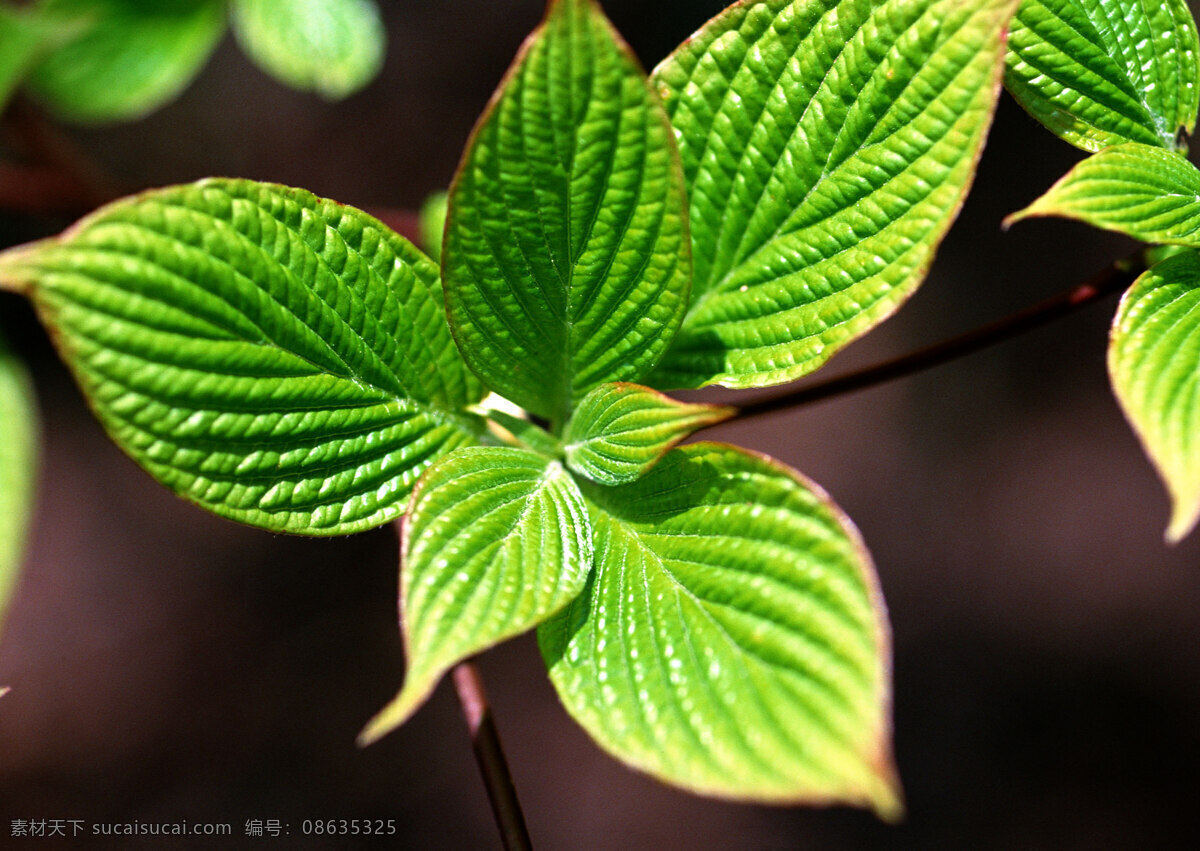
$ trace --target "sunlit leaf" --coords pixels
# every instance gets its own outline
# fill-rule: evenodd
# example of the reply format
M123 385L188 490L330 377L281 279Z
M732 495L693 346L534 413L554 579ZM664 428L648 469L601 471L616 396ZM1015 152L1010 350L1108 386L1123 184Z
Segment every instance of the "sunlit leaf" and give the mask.
M7 605L17 578L31 516L37 446L35 409L32 392L24 371L0 337L0 626L2 626Z
M690 194L695 276L691 306L681 331L649 383L662 388L715 383L739 387L777 384L806 374L892 313L919 285L970 184L996 102L1003 63L1003 35L1016 0L884 0L759 0L732 5L686 42L651 75L675 126Z
M592 0L553 0L543 24L528 39L474 133L451 191L443 266L452 328L468 362L495 390L530 411L561 425L575 402L600 382L638 379L658 359L683 315L687 296L689 264L682 180L666 117L631 54Z
M824 494L786 467L732 447L701 442L671 452L637 482L615 488L585 485L594 528L595 565L584 594L538 632L552 680L567 709L604 748L622 760L669 783L710 795L768 802L845 802L871 805L884 816L896 816L900 806L890 756L887 623L870 560L854 529Z
M1200 53L1195 25L1186 0L1024 0L1013 22L1010 36L1005 84L1020 104L1052 132L1074 145L1093 152L1107 146L1129 141L1175 149L1180 128L1190 133L1195 126L1200 87Z
M230 8L235 35L244 50L262 69L293 88L313 91L329 99L341 99L358 90L375 77L383 62L386 36L376 3L371 0L232 0Z
M1200 515L1200 258L1192 251L1168 258L1143 274L1123 298L1114 321L1108 355L1109 372L1117 398L1170 491L1173 507L1167 538L1178 542L1193 529Z
M700 428L720 422L735 413L734 408L703 404L683 404L649 388L627 383L611 383L598 386L581 401L564 435L566 459L572 469L601 484L614 485L632 481L640 477L665 453L680 440Z
M189 84L208 59L225 30L225 3L221 0L46 0L42 12L71 26L83 27L82 34L41 61L31 75L31 86L58 113L72 120L88 122L126 120L141 117L173 99Z
M483 390L461 361L445 323L436 267L412 245L363 212L293 189L248 181L212 180L145 193L103 208L59 237L0 255L0 282L26 288L93 406L114 440L161 481L182 495L223 516L266 528L308 534L342 534L381 524L400 515L416 477L438 456L476 440L479 425L460 411L480 398Z
M367 726L360 741L370 743L399 725L424 702L442 675L458 662L501 641L533 628L580 594L592 561L592 542L586 507L575 483L559 463L525 450L502 447L477 447L457 451L430 468L416 488L405 528L401 577L401 618L409 663L402 692Z
M1075 219L1097 227L1119 232L1143 241L1200 246L1200 172L1183 156L1173 151L1135 143L1128 143L1104 149L1082 161L1033 204L1009 217L1006 224L1037 216L1055 216Z

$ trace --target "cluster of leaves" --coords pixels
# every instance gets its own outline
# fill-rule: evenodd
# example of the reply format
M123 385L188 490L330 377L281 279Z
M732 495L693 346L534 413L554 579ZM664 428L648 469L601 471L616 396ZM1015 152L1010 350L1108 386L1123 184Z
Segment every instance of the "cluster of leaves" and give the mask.
M176 97L199 72L223 36L230 20L239 44L258 66L285 84L333 99L345 97L367 83L378 72L384 53L384 32L374 0L293 0L283 3L272 0L40 0L29 7L0 0L0 107L20 84L61 116L81 123L138 119Z
M1186 159L1186 140L1195 127L1200 96L1200 50L1195 23L1185 0L1146 5L1119 0L1025 0L1014 21L1007 64L1007 87L1029 112L1064 140L1091 153L1039 199L1008 218L1009 223L1033 216L1060 216L1121 233L1144 242L1179 247L1150 267L1123 296L1113 324L1108 351L1109 372L1116 396L1172 494L1173 510L1166 537L1176 542L1191 532L1200 517L1200 289L1200 200L1200 172Z
M472 134L447 200L439 263L364 213L294 188L221 179L148 192L104 207L58 237L0 253L0 286L29 295L107 431L134 459L175 492L218 514L267 529L313 535L347 534L403 517L400 597L408 664L403 690L363 731L370 742L405 721L457 661L534 627L552 680L567 710L612 754L669 782L709 794L767 801L849 801L895 815L900 796L890 756L887 622L870 559L852 524L817 486L775 461L729 445L676 442L733 410L673 401L661 390L714 384L756 388L804 376L892 313L915 290L968 191L1004 75L1024 106L1062 136L1099 152L1023 215L1063 211L1186 244L1196 196L1164 200L1163 187L1200 182L1172 146L1195 119L1196 31L1180 0L1151 11L1121 0L1028 0L1014 20L1018 0L749 0L729 6L646 76L593 0L552 0ZM1162 400L1196 410L1193 299L1180 293L1200 272L1190 252L1157 265L1125 298L1114 337L1114 371L1128 405L1156 408L1162 440L1187 450L1188 422L1162 415Z

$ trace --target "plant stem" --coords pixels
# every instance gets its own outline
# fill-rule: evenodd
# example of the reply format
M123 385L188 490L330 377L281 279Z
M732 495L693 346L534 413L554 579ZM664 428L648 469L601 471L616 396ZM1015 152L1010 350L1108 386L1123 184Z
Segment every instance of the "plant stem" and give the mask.
M1140 250L1067 291L971 331L931 345L894 359L872 365L851 373L741 406L731 420L750 418L816 402L870 387L933 367L970 354L1066 316L1089 304L1126 289L1146 267L1144 252Z
M531 842L480 675L474 664L468 661L459 664L452 672L452 678L471 738L476 759L504 847L508 851L521 851L532 848Z

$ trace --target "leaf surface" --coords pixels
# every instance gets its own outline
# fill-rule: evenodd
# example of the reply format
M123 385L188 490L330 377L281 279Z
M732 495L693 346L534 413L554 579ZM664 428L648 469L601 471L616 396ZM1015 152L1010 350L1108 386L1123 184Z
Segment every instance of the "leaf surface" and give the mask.
M721 421L733 415L735 409L724 406L682 403L649 388L627 383L611 383L598 386L581 401L564 435L566 459L573 470L600 484L615 485L635 481L676 443L698 429Z
M1030 114L1058 136L1084 150L1095 152L1110 145L1133 141L1174 150L1180 128L1190 133L1195 125L1200 86L1200 52L1195 24L1185 0L1024 0L1013 21L1006 64L1005 86Z
M35 404L26 374L0 337L0 626L2 626L9 599L16 582L31 518L37 450L37 434Z
M568 710L603 748L627 763L665 781L704 794L766 802L843 802L872 805L884 816L896 816L900 806L889 754L887 624L870 561L853 527L821 491L784 466L732 447L698 442L670 452L639 481L615 488L583 485L594 527L595 565L583 595L538 632L553 683Z
M293 88L314 92L330 100L345 98L373 80L382 65L386 43L385 32L375 0L291 0L282 3L277 0L233 0L230 10L235 34L244 51L265 71Z
M1200 257L1190 251L1166 259L1142 275L1122 298L1114 321L1108 353L1108 367L1115 395L1172 495L1173 509L1166 537L1173 542L1181 540L1194 528L1200 513Z
M443 265L451 323L467 362L497 391L529 411L562 425L575 402L600 382L640 378L660 356L683 315L687 296L689 264L683 184L666 117L632 55L592 0L552 0L544 21L526 42L474 132L451 190Z
M483 390L460 359L445 322L436 267L412 245L363 212L295 189L248 181L210 180L138 195L101 209L61 236L0 255L0 280L29 289L44 321L111 437L172 490L221 515L269 529L307 534L344 534L378 525L400 515L415 479L437 456L476 441L480 426L460 410L480 399Z
M836 351L884 320L916 289L967 192L995 106L1002 71L1004 31L1015 0L757 1L734 4L707 24L652 73L676 131L689 191L694 273L691 307L676 341L648 383L656 387L761 386L785 382L817 369Z
M1079 163L1030 206L1008 217L1006 225L1031 217L1052 216L1074 219L1096 227L1118 232L1142 241L1200 246L1200 172L1182 154L1147 145L1127 143L1103 149Z
M85 27L80 36L44 58L32 72L30 83L35 92L59 114L74 121L95 122L130 120L141 117L175 98L200 71L225 31L225 7L221 0L47 0L41 13L63 21L64 25Z
M374 741L405 721L427 698L442 675L461 660L534 627L579 595L592 562L591 532L582 495L562 465L531 452L507 447L475 447L457 451L431 467L417 486L405 527L401 581L401 615L408 661L404 688L362 733L363 744Z

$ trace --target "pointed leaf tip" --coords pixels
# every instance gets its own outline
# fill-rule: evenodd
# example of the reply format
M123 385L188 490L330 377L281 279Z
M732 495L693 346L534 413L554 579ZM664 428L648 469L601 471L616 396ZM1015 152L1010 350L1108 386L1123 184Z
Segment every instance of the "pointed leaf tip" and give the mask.
M1109 372L1115 395L1171 495L1172 511L1165 538L1172 544L1180 541L1193 531L1200 516L1200 256L1190 251L1165 259L1143 274L1123 297L1114 320L1108 352Z
M507 447L478 447L459 450L431 467L417 486L404 527L401 578L401 618L408 662L403 689L367 726L360 740L369 744L403 723L427 698L443 675L460 661L538 625L579 595L592 564L592 544L586 509L576 484L559 463L532 452Z

